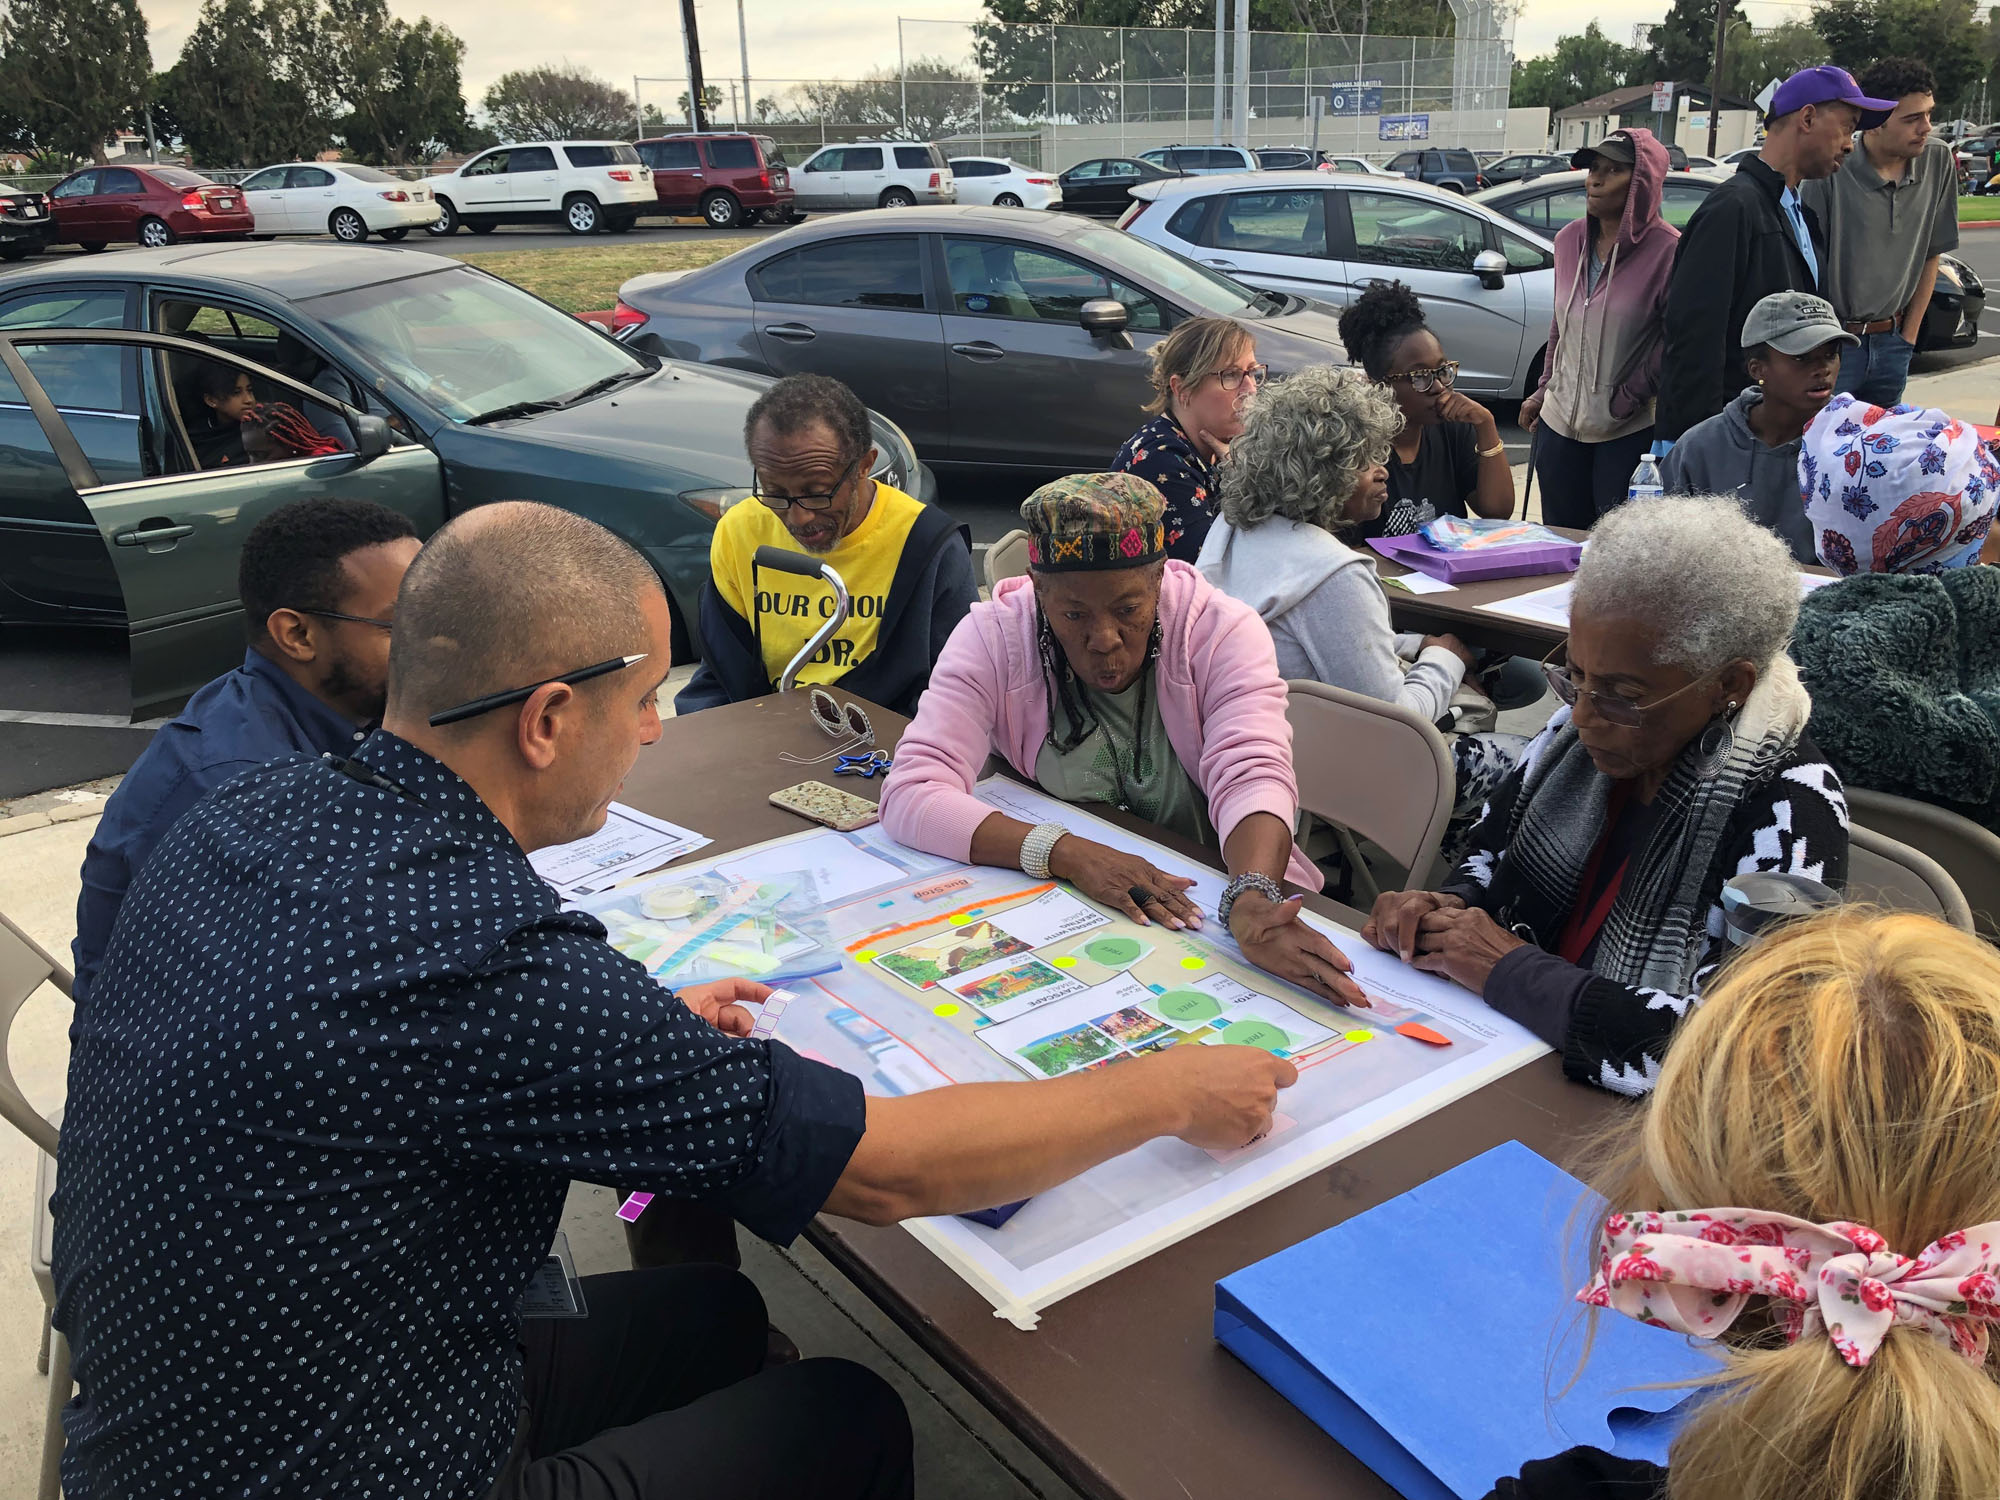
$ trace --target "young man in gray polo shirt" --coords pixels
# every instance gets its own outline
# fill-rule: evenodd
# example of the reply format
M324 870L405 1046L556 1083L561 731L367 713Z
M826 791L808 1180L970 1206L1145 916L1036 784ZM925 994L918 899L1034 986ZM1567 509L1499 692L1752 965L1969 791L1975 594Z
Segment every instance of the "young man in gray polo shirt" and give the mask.
M1862 340L1843 354L1837 389L1886 407L1902 400L1912 355L1934 289L1940 254L1958 246L1957 174L1949 145L1930 134L1935 82L1929 67L1914 59L1889 59L1876 63L1860 80L1865 93L1896 101L1895 111L1883 125L1863 131L1841 169L1827 179L1802 184L1801 196L1825 225L1830 251L1821 286L1846 330Z

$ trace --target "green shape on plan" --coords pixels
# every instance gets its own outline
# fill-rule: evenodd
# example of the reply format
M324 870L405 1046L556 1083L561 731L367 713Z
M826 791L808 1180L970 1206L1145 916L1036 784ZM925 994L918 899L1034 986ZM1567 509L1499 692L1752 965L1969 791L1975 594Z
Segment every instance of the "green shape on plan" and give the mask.
M1294 1041L1284 1030L1265 1020L1253 1018L1236 1022L1223 1028L1220 1034L1221 1040L1229 1044L1254 1046L1270 1052L1290 1049Z
M1084 949L1085 954L1095 963L1107 968L1120 968L1133 962L1140 957L1142 950L1140 943L1131 938L1114 936L1102 938L1089 942Z
M1170 991L1158 997L1156 1004L1159 1011L1170 1019L1179 1022L1210 1021L1221 1015L1221 1006L1215 997L1199 990L1183 989Z

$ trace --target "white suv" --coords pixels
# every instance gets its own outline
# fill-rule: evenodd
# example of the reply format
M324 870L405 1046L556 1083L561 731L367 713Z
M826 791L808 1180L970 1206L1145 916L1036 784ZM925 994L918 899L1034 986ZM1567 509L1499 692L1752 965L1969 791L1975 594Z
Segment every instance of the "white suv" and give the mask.
M953 173L942 151L934 145L900 142L866 142L822 147L791 172L795 208L819 210L952 204L958 200Z
M651 172L632 145L621 141L516 143L482 152L450 173L430 180L441 213L427 231L434 235L452 235L462 223L477 233L489 232L503 222L562 222L576 235L629 230L641 212L653 211L657 200Z

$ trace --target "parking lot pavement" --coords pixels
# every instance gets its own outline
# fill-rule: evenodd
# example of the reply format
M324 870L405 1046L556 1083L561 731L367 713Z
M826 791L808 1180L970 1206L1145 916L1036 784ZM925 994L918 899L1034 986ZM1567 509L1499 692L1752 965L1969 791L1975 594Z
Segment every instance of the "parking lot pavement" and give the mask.
M155 723L135 727L131 722L126 638L116 631L9 627L0 636L0 817L11 800L54 787L64 787L122 773L149 741Z

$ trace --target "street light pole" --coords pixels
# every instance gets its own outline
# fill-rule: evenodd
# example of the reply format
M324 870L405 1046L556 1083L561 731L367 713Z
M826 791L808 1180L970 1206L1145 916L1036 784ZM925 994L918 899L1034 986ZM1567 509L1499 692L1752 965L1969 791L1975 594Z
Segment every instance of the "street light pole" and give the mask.
M1710 90L1707 154L1713 159L1716 150L1719 123L1720 101L1729 0L1716 0L1716 17Z
M751 94L750 71L747 48L747 31L745 21L744 0L737 0L740 60L743 95L743 115L754 122L754 110L751 104Z
M704 95L705 91L700 58L700 50L694 0L681 0L680 6L683 25L683 35L689 78L689 111L692 128L698 132L707 132L710 128Z

